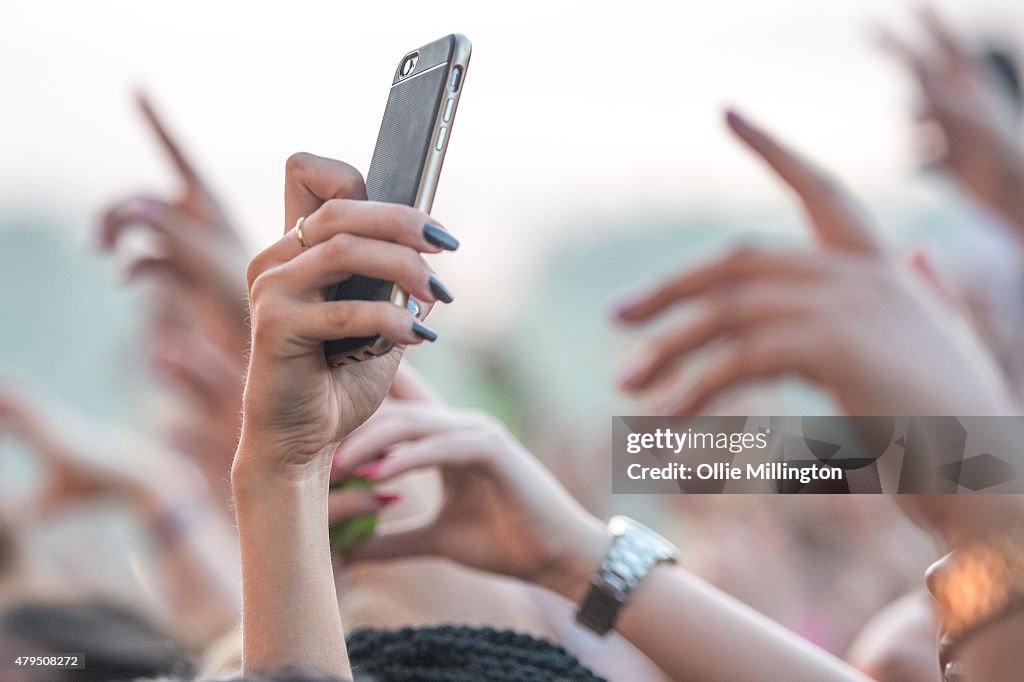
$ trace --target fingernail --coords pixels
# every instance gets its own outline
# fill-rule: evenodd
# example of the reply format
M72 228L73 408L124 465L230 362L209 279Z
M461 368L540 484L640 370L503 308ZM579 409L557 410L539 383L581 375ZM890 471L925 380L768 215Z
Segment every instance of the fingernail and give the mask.
M616 319L623 320L627 320L631 315L638 304L637 299L627 299L616 304L613 309L613 315Z
M371 479L378 474L383 465L383 461L375 461L358 467L354 470L354 474L357 476Z
M617 379L619 385L623 388L629 389L637 387L648 372L650 362L645 358L639 359L627 364L619 373Z
M460 242L453 236L441 227L430 224L425 224L423 230L423 237L430 243L438 247L448 251L455 251L459 246Z
M397 493L385 492L376 492L373 497L376 502L382 506L386 506L398 501L401 499L401 495Z
M335 451L332 457L332 468L338 465L341 460L341 445Z
M729 108L726 113L727 121L734 126L746 129L750 129L750 125L746 119L733 108Z
M412 330L418 337L430 342L434 342L438 337L438 333L429 327L419 322L413 322L412 326Z
M454 298L448 289L436 275L432 273L429 278L428 282L431 291L438 300L444 303L451 303L454 299Z

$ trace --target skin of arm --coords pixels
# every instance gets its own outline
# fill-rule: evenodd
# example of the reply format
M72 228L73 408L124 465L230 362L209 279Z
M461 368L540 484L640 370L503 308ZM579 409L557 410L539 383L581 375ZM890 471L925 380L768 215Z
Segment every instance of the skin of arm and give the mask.
M615 630L637 647L675 680L727 679L732 680L784 679L793 681L860 680L868 679L846 664L688 572L668 564L659 564L641 582L619 614ZM580 543L577 556L553 574L560 577L546 586L576 604L582 601L608 547L609 539L599 525L579 529L586 540Z
M385 396L406 346L438 338L409 312L386 301L326 300L325 288L354 274L388 279L428 304L440 300L435 291L445 291L419 254L455 250L459 244L425 214L405 206L368 202L360 173L344 163L307 154L295 154L286 165L285 192L286 233L252 259L246 273L252 329L251 354L243 398L241 435L232 470L242 567L243 670L247 676L270 674L286 669L340 677L350 675L329 547L328 498L331 464L338 443L377 410ZM334 367L328 365L322 348L325 340L381 334L396 342L392 351L368 361Z
M353 554L352 560L383 560L417 556L443 556L467 566L514 577L550 590L575 604L582 600L610 545L604 523L583 509L558 482L499 422L483 414L426 403L385 404L377 415L342 444L339 467L355 467L356 474L385 485L404 473L438 467L445 488L439 515L421 526L373 536ZM715 680L851 680L866 679L842 662L681 569L661 564L644 579L620 614L616 630L673 679Z
M260 452L260 445L250 445L243 436L232 471L241 553L243 588L243 643L245 670L266 672L289 667L320 673L352 677L344 647L344 636L333 575L328 537L327 511L328 469L310 472L308 476L288 476L263 462L280 460L280 453Z

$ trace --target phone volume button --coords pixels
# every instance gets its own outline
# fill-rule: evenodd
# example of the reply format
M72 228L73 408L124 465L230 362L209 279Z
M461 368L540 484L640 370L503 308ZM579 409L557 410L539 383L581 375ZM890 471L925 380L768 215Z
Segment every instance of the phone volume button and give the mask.
M447 134L447 127L441 126L438 132L435 148L437 151L441 151L444 146Z
M454 108L455 100L451 98L447 100L443 113L443 121L446 123L451 120Z

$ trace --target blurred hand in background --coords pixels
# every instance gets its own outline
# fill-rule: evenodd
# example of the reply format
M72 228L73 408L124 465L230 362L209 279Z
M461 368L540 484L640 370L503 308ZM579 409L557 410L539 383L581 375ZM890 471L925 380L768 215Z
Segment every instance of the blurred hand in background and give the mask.
M13 527L7 540L10 545L48 519L82 505L120 502L148 535L154 555L160 601L179 637L197 651L236 623L239 598L231 535L199 472L182 457L147 439L89 420L38 389L15 385L9 380L0 387L0 435L9 434L23 442L42 464L42 484L31 501L17 509L0 509Z
M170 423L170 444L199 464L226 511L230 496L227 477L238 436L248 337L245 269L251 253L215 195L186 156L143 92L136 99L139 108L176 170L184 187L179 197L169 200L142 195L122 199L106 212L100 227L100 244L105 251L128 250L126 236L130 230L146 230L158 243L155 251L128 254L127 281L147 278L153 289L147 356L157 377L179 392L181 413Z
M731 111L727 118L732 131L766 162L799 197L821 248L815 250L775 250L747 247L667 279L619 306L617 319L630 324L652 321L684 301L699 301L704 309L696 318L670 328L632 350L619 376L619 386L632 392L648 389L663 372L710 345L719 345L718 351L688 388L679 387L661 406L661 414L697 414L731 388L754 381L788 375L799 376L830 392L848 415L1013 414L1017 409L986 351L957 310L934 291L935 286L886 253L852 196L834 179Z
M883 28L880 35L881 45L905 64L919 86L923 101L919 119L929 129L937 129L940 135L935 149L927 150L928 163L946 169L965 191L978 201L1001 214L1024 237L1024 143L1021 136L1021 92L1016 73L1003 57L990 52L982 57L974 55L933 7L919 11L919 22L929 39L928 48L916 48L892 31Z
M203 321L205 334L234 352L244 350L248 339L245 324L247 312L245 281L245 270L251 251L207 184L189 161L156 113L146 95L138 94L137 104L174 166L183 184L182 194L174 200L138 195L119 200L105 213L100 226L100 245L104 251L116 251L123 245L125 233L133 229L145 229L156 238L157 247L155 252L131 256L126 271L128 280L159 273L165 281L179 283L183 289L172 297L165 297L162 304L179 306Z

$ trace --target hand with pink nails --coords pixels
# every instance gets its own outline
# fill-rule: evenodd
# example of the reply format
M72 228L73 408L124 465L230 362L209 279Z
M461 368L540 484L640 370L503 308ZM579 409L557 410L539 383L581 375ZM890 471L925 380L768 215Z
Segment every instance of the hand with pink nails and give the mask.
M367 201L363 177L348 164L308 154L295 154L287 161L285 183L285 234L251 260L246 272L251 316L251 347L242 403L242 426L231 475L242 558L244 669L248 676L285 668L310 669L321 675L349 676L329 546L328 506L332 457L340 441L367 420L383 402L407 345L436 340L437 334L404 308L387 301L327 299L325 288L358 275L392 281L424 303L453 300L420 255L458 248L458 242L425 214L407 206ZM330 366L324 352L324 341L378 335L391 339L396 345L384 355L350 365ZM386 502L367 491L349 491L347 514Z
M712 356L687 386L679 386L657 411L661 414L697 414L729 390L754 381L784 376L798 376L828 391L850 415L998 415L1018 412L1000 375L963 317L934 291L935 287L887 253L854 200L834 179L732 111L727 118L730 129L776 172L801 200L819 247L812 250L742 248L666 279L617 307L617 320L631 326L655 320L684 302L699 304L697 315L656 335L629 351L618 376L618 385L630 392L643 392L669 371L705 349L713 349Z
M377 413L340 445L331 476L335 481L356 475L382 486L409 472L434 469L442 475L442 505L436 517L419 527L373 536L353 552L352 560L376 560L428 555L443 556L473 568L510 576L548 587L573 599L581 597L608 543L603 524L584 510L557 481L496 419L478 412L453 409L438 398L409 370L404 368L397 374L390 396ZM377 500L377 507L388 502Z

